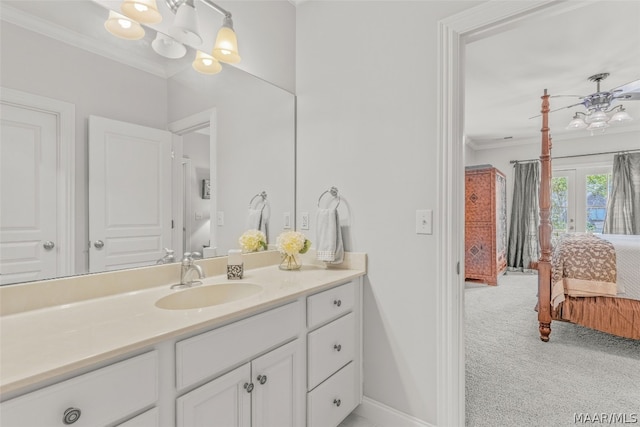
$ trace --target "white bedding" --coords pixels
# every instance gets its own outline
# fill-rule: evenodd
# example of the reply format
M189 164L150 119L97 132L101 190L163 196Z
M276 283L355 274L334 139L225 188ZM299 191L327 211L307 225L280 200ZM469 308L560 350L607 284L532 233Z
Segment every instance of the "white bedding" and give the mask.
M618 287L618 296L626 298L640 300L640 235L619 235L603 234L598 236L612 243L616 252L617 283Z

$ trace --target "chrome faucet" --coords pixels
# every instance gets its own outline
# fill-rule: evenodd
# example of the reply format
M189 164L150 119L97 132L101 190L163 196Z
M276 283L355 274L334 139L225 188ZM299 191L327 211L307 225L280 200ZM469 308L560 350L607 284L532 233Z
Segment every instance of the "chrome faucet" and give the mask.
M199 281L188 280L189 276L195 271L198 275L200 279L204 279L205 275L201 267L195 263L194 257L201 257L199 253L195 252L193 253L185 252L182 259L181 264L181 277L179 285L174 285L170 288L182 287L181 288L194 286L203 283Z

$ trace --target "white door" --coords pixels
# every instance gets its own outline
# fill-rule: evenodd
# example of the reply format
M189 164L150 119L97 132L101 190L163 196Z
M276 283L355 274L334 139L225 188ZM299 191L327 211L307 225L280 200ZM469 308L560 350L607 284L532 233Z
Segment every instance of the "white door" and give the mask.
M304 425L304 419L301 415L302 404L298 399L301 394L299 377L301 370L299 363L298 344L296 340L270 352L252 361L252 381L255 386L252 399L252 409L253 427L293 427Z
M57 216L57 149L58 127L57 116L53 114L1 103L0 164L0 180L2 199L0 206L0 283L5 284L57 277L58 238L56 230Z
M172 137L170 132L94 116L90 116L89 123L89 272L95 272L148 265L152 265L164 255L164 248L171 248L171 188L171 143Z
M212 426L229 427L251 427L251 393L253 386L249 387L250 381L250 364L248 363L182 396L177 399L177 427L208 427Z

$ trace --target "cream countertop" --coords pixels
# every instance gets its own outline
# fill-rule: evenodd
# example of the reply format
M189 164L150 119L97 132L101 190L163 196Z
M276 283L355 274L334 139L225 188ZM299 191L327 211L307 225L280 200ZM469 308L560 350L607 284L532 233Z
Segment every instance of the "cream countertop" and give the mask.
M209 276L203 280L203 284L248 282L263 286L262 292L243 299L211 307L183 310L167 310L154 306L157 300L178 290L171 290L169 285L145 287L138 289L10 314L0 317L0 394L10 394L43 381L50 380L130 352L144 348L178 336L217 326L254 314L361 276L366 273L366 256L362 254L350 254L350 259L340 268L326 268L308 259L299 271L281 271L276 264L245 270L243 280L227 280L226 273ZM218 264L225 266L225 258L215 258ZM107 278L112 274L124 273L101 273ZM26 293L30 284L22 284ZM85 276L89 280L93 275Z

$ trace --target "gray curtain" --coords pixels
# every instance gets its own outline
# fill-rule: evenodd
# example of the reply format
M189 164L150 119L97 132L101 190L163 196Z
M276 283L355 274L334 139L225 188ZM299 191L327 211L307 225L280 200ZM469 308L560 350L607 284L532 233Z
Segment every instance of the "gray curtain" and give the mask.
M614 155L614 161L612 179L612 186L607 205L607 209L603 231L604 234L640 234L640 153L626 153Z
M509 270L531 271L531 262L537 262L539 258L539 246L538 235L539 211L539 162L515 163L514 174L514 183L507 253L507 266Z

